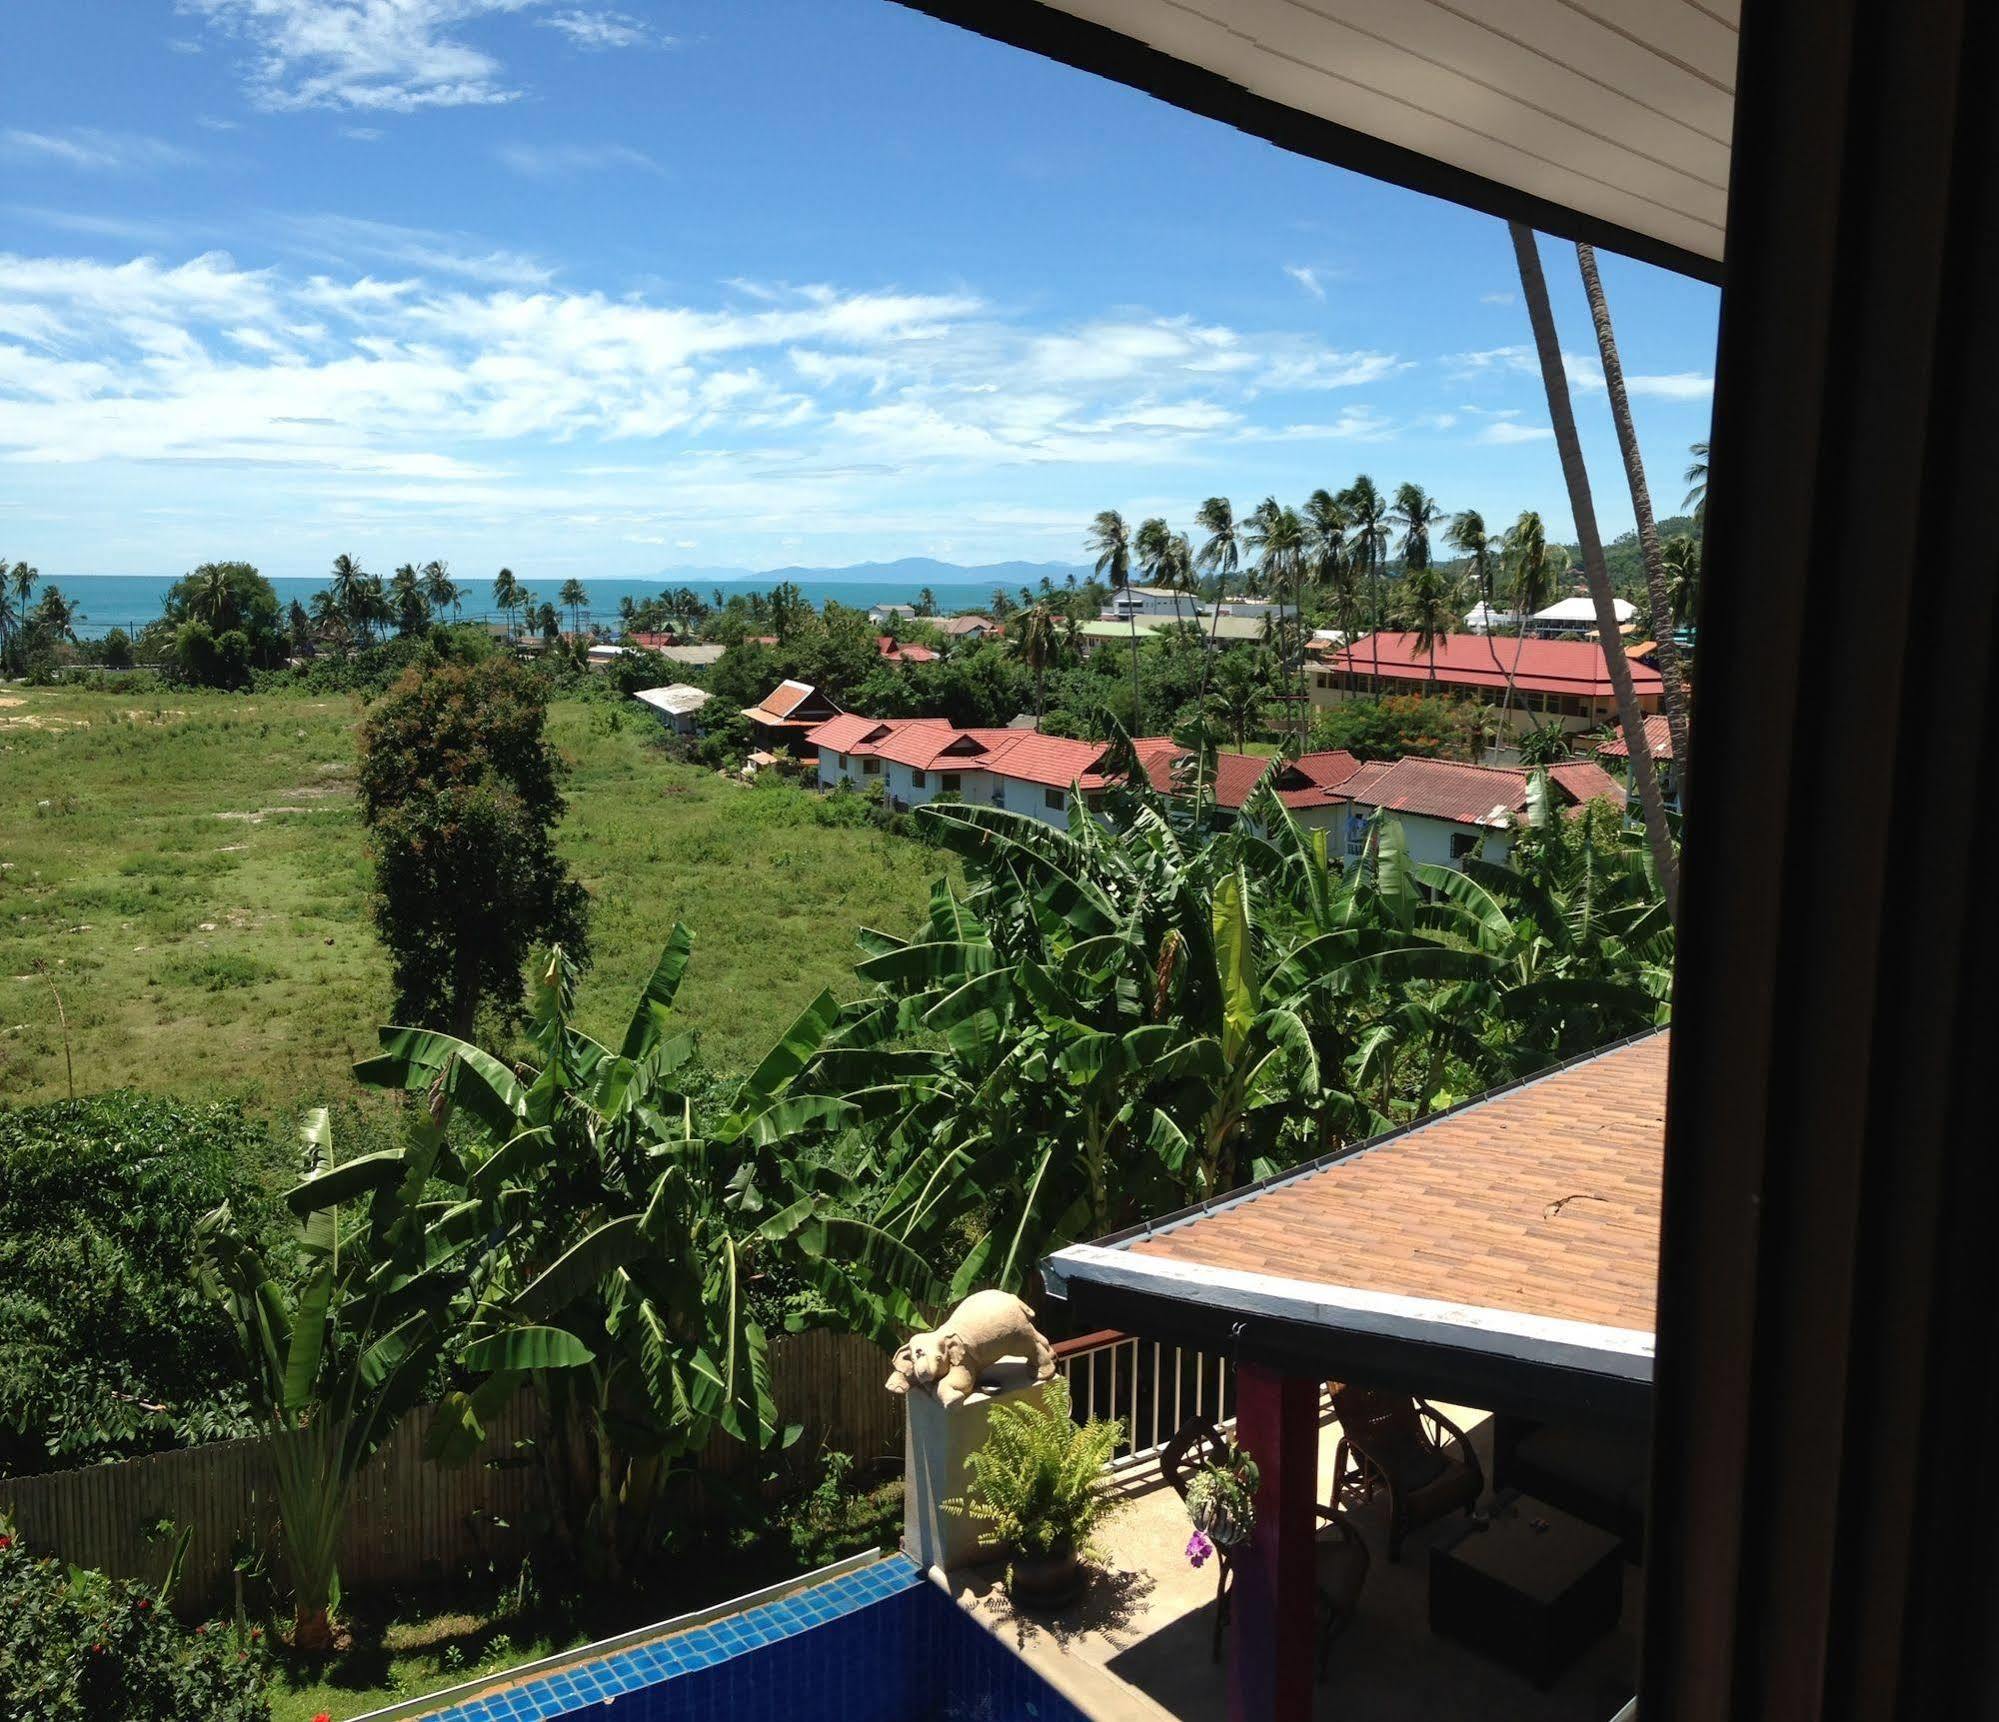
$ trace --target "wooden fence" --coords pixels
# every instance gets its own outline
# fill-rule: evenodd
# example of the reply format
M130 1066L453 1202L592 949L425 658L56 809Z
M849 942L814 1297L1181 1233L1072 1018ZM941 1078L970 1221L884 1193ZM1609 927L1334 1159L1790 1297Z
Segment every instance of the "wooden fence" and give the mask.
M193 1532L178 1602L193 1609L226 1605L238 1555L254 1550L278 1571L275 1487L265 1441L247 1438L62 1473L0 1481L0 1504L26 1542L77 1565L151 1582L163 1573L168 1550L152 1529L165 1519ZM343 1584L354 1588L410 1581L479 1559L518 1557L525 1526L542 1499L538 1468L524 1458L539 1431L540 1401L526 1389L491 1422L480 1460L458 1468L433 1465L422 1457L427 1413L409 1416L363 1470L352 1496L339 1559ZM805 1426L796 1452L801 1459L835 1448L867 1462L902 1452L902 1402L882 1390L888 1362L878 1348L855 1335L819 1332L775 1337L771 1344L772 1389L784 1416ZM754 1460L738 1443L720 1440L699 1461L706 1469L738 1473Z

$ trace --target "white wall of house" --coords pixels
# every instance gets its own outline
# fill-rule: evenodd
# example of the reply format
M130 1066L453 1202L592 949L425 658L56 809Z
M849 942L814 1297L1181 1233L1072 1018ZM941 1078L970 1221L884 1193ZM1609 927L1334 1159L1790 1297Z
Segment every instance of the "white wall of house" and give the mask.
M1171 618L1177 614L1184 618L1193 616L1199 606L1192 594L1179 594L1177 600L1177 613L1175 595L1156 591L1129 588L1112 592L1109 602L1100 614L1103 619L1123 621L1135 614L1141 617L1155 616Z
M1484 838L1477 851L1484 859L1504 863L1511 849L1510 834L1491 828L1467 825L1417 814L1397 813L1389 815L1401 825L1408 853L1413 863L1455 867L1463 859L1460 849L1468 842ZM1325 810L1334 817L1329 825L1328 855L1348 857L1351 853L1348 815L1350 811L1365 819L1371 815L1372 809L1339 806Z

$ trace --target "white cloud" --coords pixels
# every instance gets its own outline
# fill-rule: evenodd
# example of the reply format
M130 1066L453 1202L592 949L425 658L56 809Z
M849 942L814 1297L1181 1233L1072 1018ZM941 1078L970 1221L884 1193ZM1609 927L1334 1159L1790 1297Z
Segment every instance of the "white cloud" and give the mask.
M651 45L670 46L673 39L656 33L643 20L622 12L608 11L590 12L574 9L537 20L544 26L561 31L577 48L596 51Z
M1258 377L1261 385L1274 389L1329 389L1368 386L1411 367L1395 355L1368 351L1347 352L1329 351L1286 353L1273 360Z
M50 133L11 129L0 132L0 153L15 159L53 164L81 171L149 171L190 163L198 158L191 152L161 140L137 134L79 126Z
M1516 295L1510 291L1500 291L1485 294L1481 296L1480 303L1498 306L1512 306L1516 301Z
M353 141L365 142L379 141L385 134L381 128L370 126L348 126L340 128L341 135Z
M179 0L180 7L248 44L252 56L246 70L250 91L257 104L277 111L326 107L406 112L424 108L498 104L515 100L521 92L505 83L501 62L452 31L491 15L518 12L535 0Z
M1677 400L1709 399L1713 392L1713 377L1689 372L1664 375L1626 376L1626 387L1629 394Z
M1497 419L1484 427L1473 440L1478 443L1489 445L1513 445L1553 438L1552 428L1517 423L1509 419Z
M1286 264L1283 271L1314 299L1322 301L1326 298L1325 288L1316 271L1308 266Z
M464 234L452 234L347 216L322 214L284 218L279 225L281 240L289 249L336 267L349 267L355 259L387 263L431 274L446 274L493 285L538 286L552 281L554 272L547 264L526 255L497 248L480 250L479 242Z
M658 163L640 150L623 144L561 144L543 145L515 142L501 145L494 151L501 163L522 176L547 179L574 174L588 174L623 168L656 174L662 171Z

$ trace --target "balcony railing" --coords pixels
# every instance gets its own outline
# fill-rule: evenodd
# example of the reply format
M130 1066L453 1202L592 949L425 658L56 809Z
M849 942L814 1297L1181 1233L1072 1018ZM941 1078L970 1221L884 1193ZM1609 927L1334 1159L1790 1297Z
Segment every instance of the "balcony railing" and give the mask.
M1234 1385L1228 1360L1223 1354L1178 1347L1113 1331L1101 1331L1057 1343L1054 1349L1058 1369L1069 1385L1073 1415L1079 1420L1120 1418L1125 1426L1110 1469L1120 1471L1151 1463L1184 1422L1199 1416L1221 1428L1234 1419Z

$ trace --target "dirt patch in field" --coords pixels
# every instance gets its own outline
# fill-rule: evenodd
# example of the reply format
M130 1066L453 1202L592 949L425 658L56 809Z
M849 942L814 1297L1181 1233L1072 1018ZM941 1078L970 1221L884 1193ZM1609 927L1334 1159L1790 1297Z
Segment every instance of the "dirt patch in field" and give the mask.
M0 708L16 708L26 703L24 698L17 696L0 696Z
M309 807L298 805L280 805L266 807L253 811L231 810L218 812L213 815L216 819L257 824L261 823L269 816L284 814L300 814L312 811Z

